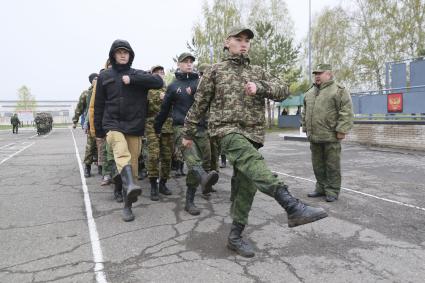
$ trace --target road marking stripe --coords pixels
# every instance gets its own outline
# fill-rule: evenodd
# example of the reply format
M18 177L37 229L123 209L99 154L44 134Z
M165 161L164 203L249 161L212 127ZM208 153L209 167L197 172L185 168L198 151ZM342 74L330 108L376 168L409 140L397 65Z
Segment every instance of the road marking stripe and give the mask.
M12 154L4 159L0 162L0 166L2 164L14 156L18 154L28 148L34 144L34 142L24 147L18 151Z
M74 134L72 130L70 130L72 135L75 149L76 156L79 167L83 191L84 195L84 200L86 211L88 225L93 255L93 258L95 263L94 270L96 277L96 281L100 283L106 283L106 276L104 272L103 255L97 230L95 221L93 217L92 211L92 207L84 173L81 160L78 149Z
M412 208L419 210L425 211L425 208L413 205L398 201L380 197L371 194L365 193L351 189L343 187L340 189L345 190L354 193L373 198L395 204ZM317 181L313 180L301 177L295 176L280 172L276 171L272 171L275 173L289 177L306 181L314 183Z
M1 149L2 149L11 145L15 144L16 143L11 143L6 145L5 145L1 147L0 148Z

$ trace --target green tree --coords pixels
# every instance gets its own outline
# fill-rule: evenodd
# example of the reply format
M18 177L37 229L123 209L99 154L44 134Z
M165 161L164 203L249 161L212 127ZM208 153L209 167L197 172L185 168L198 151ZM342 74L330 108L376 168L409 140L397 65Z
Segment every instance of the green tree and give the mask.
M22 87L18 89L18 99L16 109L18 111L23 111L21 110L28 111L34 111L36 106L35 96L31 95L30 89L27 86L23 85Z

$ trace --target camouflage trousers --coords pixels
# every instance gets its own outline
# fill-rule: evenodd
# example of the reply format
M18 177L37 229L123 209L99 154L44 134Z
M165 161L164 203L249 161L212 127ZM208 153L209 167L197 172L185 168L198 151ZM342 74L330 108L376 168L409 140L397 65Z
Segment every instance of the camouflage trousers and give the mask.
M219 171L218 160L220 153L218 142L216 138L210 138L211 157L211 164L210 167L212 168L210 169L218 172Z
M310 143L311 155L313 168L316 179L316 186L315 191L319 193L324 193L330 196L338 196L341 186L341 175L340 164L341 146L340 142L336 142L332 143Z
M116 169L113 153L111 148L107 142L105 141L103 145L103 161L104 159L102 170L102 175L104 176L108 175L112 177L115 177L118 173Z
M188 172L186 178L186 183L188 187L192 188L196 188L199 184L196 173L193 169L195 167L201 167L207 172L211 170L211 155L210 142L207 130L198 130L193 140L193 144L190 148L186 148L182 146L182 132L183 126L174 126L174 131L175 135L173 140L177 141L175 145L176 147L178 146L182 152L184 160L188 168Z
M97 153L96 138L92 137L89 135L87 135L87 140L85 150L84 164L89 165L93 164L92 163L97 161Z
M182 126L173 126L173 149L172 160L177 161L184 161L181 144L181 132Z
M147 141L147 169L149 178L160 177L166 179L170 179L171 161L173 149L173 134L169 133L162 133L160 137L156 135L152 124L147 122L145 126L145 130Z
M250 141L241 134L231 133L220 139L220 148L223 155L224 153L233 166L233 175L231 181L231 204L230 213L233 220L245 225L248 223L248 217L257 189L271 197L274 197L276 189L283 185L283 182L276 178L268 168L262 156L258 151L259 145Z
M104 145L106 142L104 138L96 138L97 157L97 162L98 166L103 166L104 162Z

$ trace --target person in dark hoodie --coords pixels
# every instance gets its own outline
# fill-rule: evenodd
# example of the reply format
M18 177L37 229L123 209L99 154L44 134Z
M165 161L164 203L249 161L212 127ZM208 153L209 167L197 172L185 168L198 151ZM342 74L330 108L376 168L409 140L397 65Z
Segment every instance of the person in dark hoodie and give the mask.
M155 120L154 128L157 135L161 134L161 129L172 107L173 128L174 134L174 146L182 149L182 153L188 167L189 171L186 177L187 188L185 210L192 215L200 215L200 210L194 205L194 198L197 187L200 185L204 194L208 194L212 190L212 186L218 181L218 173L215 171L210 171L211 159L211 153L210 144L207 131L207 122L204 120L198 123L196 137L194 141L195 146L188 148L182 148L182 130L186 114L194 102L199 78L198 74L193 71L193 64L195 57L189 53L182 53L178 58L178 69L175 75L175 80L168 86L160 111Z
M128 41L118 39L113 42L108 56L113 67L100 73L96 87L96 98L94 108L94 121L96 137L101 138L106 136L106 140L112 149L118 173L120 173L114 179L118 186L122 186L122 193L124 201L123 218L124 221L131 221L135 219L131 209L132 203L136 202L138 197L141 193L141 188L133 182L137 176L138 170L138 157L141 150L141 138L144 134L144 129L147 104L147 94L149 89L160 89L163 85L163 79L158 75L153 75L147 72L130 68L135 56L135 54Z

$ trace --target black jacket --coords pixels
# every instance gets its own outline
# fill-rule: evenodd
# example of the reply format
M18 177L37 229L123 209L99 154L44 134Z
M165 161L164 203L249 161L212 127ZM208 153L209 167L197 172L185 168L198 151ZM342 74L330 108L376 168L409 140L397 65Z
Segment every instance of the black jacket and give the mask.
M147 94L149 89L160 89L163 85L163 80L157 75L151 75L150 73L140 70L132 69L131 64L134 59L134 53L127 41L121 40L115 40L110 49L109 58L113 67L102 71L98 78L96 88L94 111L94 123L97 137L104 137L107 131L112 130L121 132L128 135L143 136L144 134L145 118L147 110ZM115 50L120 47L128 49L130 54L130 61L125 65L120 65L115 62L114 55ZM125 85L122 80L123 75L129 75L131 84Z
M197 73L184 73L177 71L175 74L176 78L167 88L166 94L162 103L160 112L157 116L155 120L155 131L158 135L160 133L163 124L167 118L172 107L173 126L179 125L183 126L186 115L193 103L199 80L199 77ZM206 128L206 124L204 121L198 126ZM189 86L191 90L190 94L186 91Z

